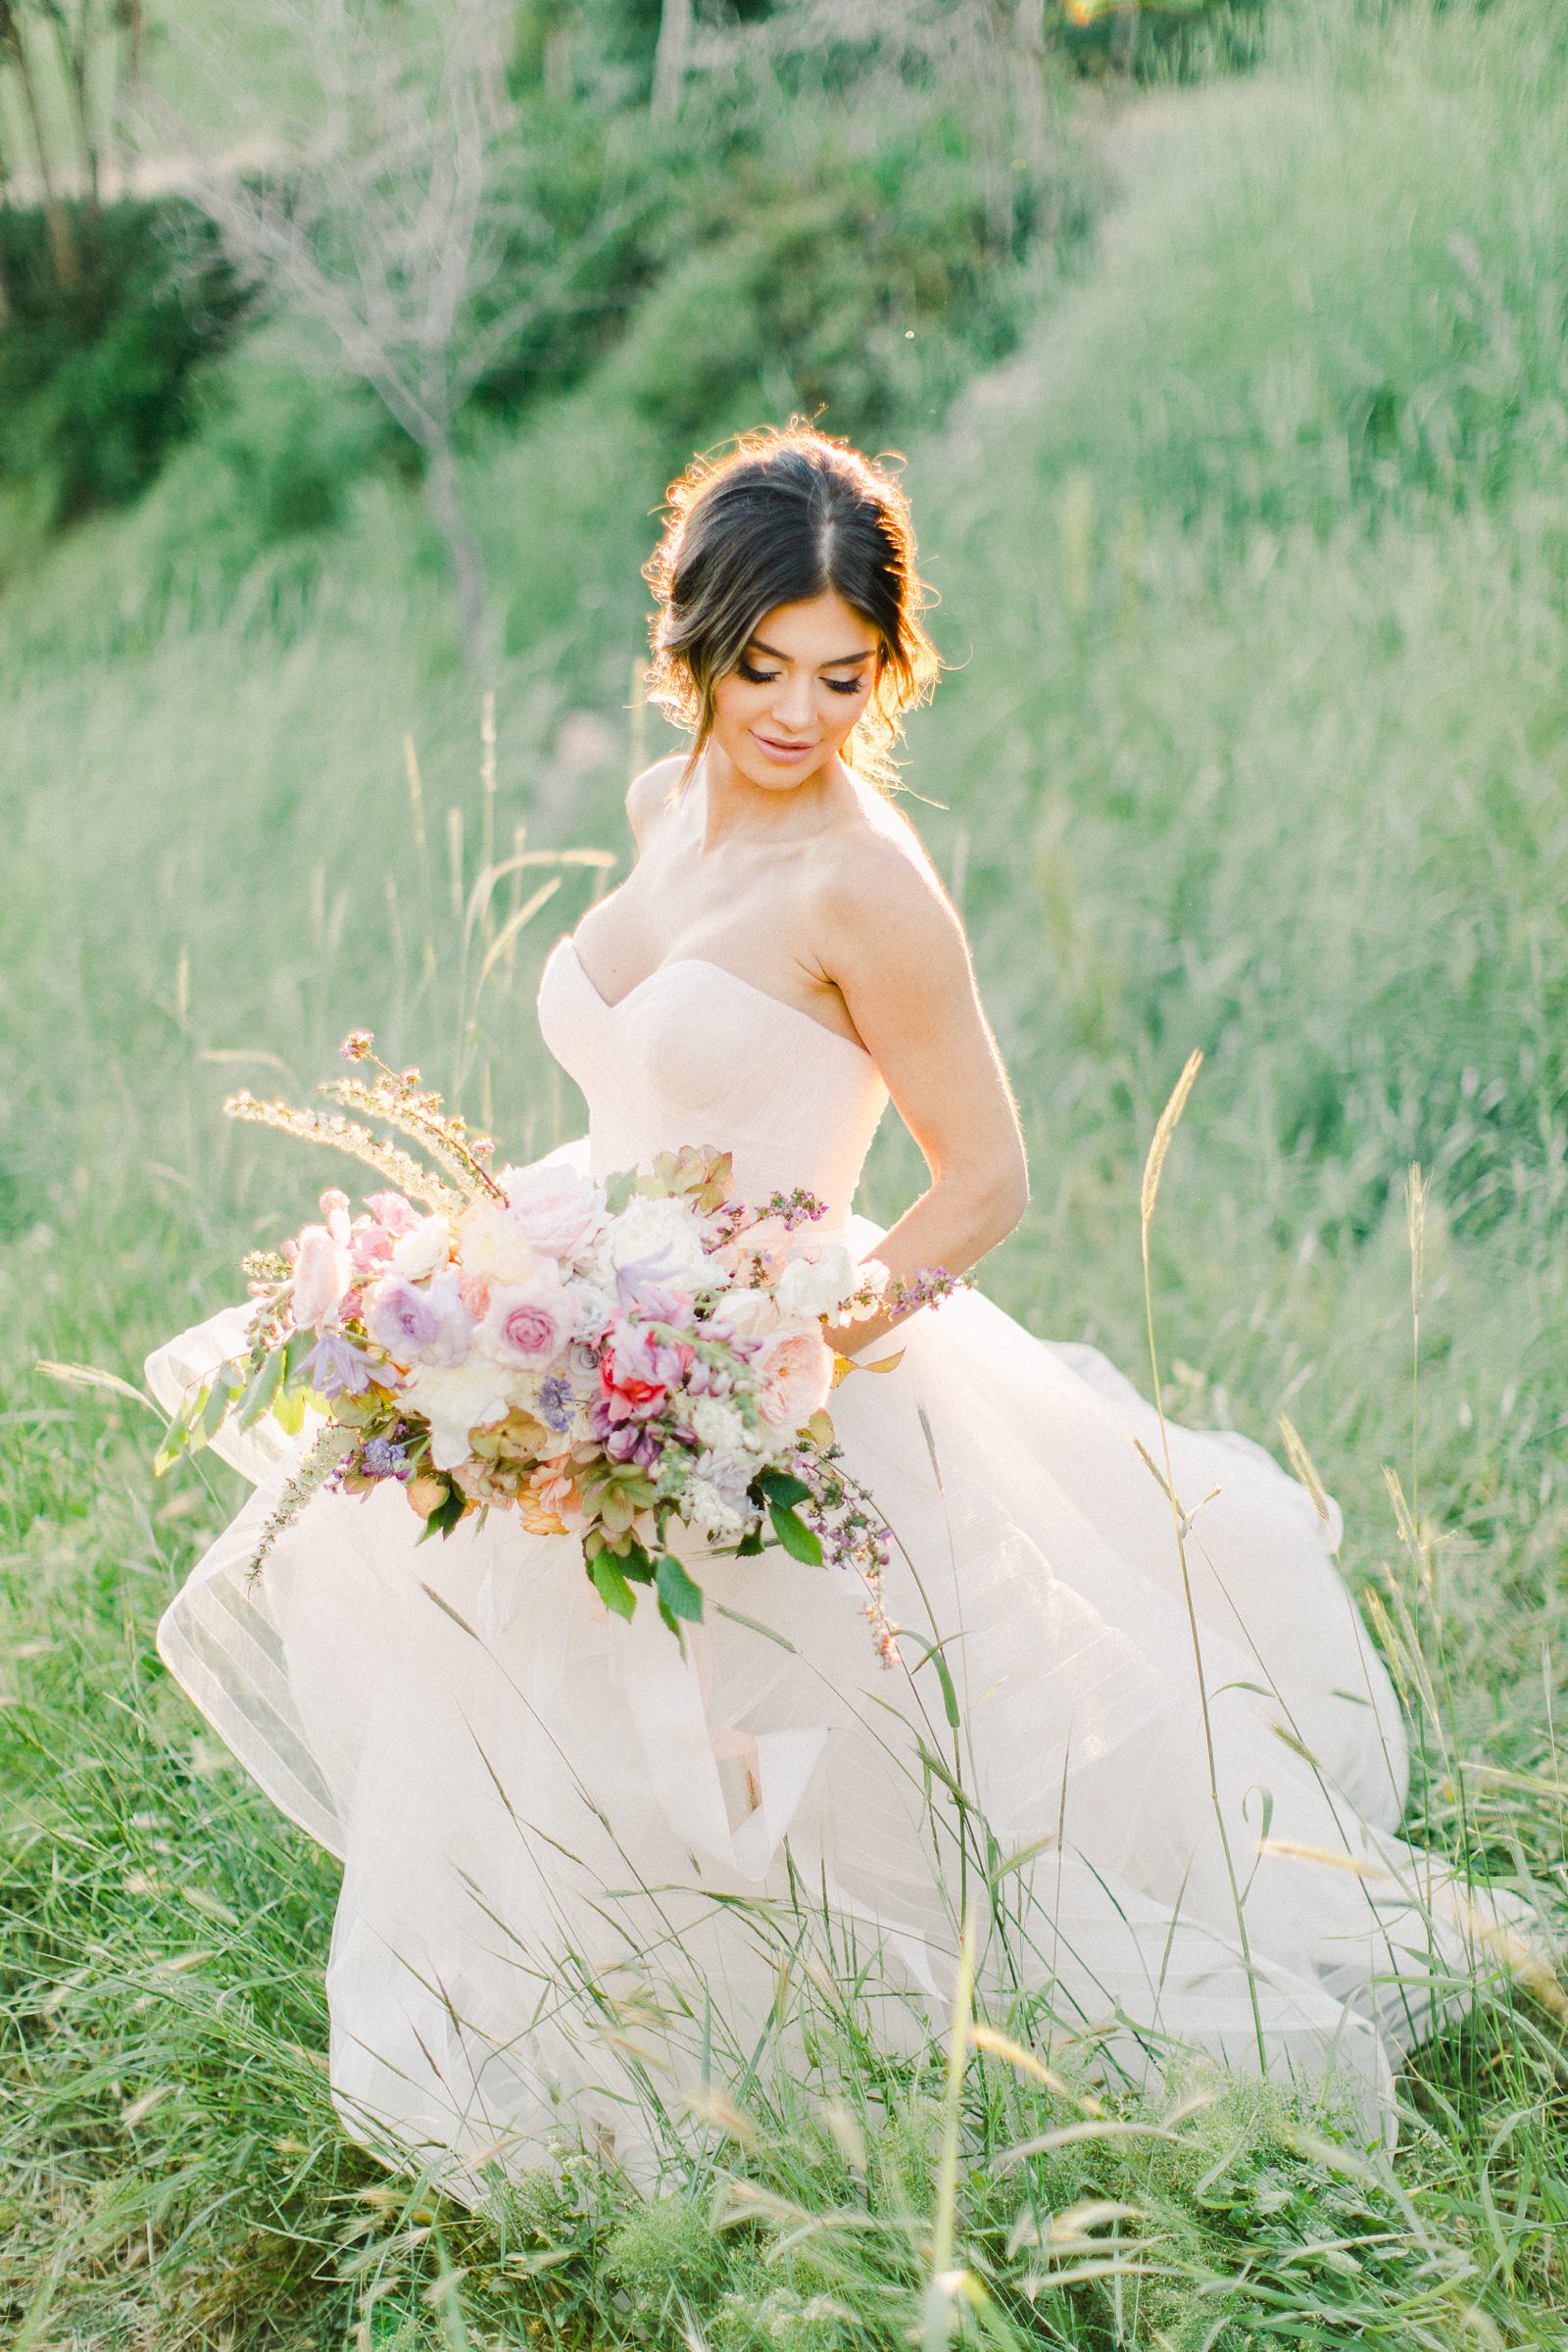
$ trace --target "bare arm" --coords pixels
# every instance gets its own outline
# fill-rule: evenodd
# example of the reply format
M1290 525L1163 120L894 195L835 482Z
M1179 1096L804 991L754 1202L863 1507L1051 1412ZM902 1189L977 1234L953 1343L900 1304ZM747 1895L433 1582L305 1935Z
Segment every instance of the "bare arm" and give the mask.
M966 1271L1014 1228L1029 1201L1026 1160L1012 1097L979 999L961 924L936 879L893 841L883 840L866 852L850 880L835 882L821 910L822 960L927 1164L931 1182L875 1251L906 1283L926 1268ZM856 1351L896 1328L896 1318L882 1316L827 1333L830 1344Z

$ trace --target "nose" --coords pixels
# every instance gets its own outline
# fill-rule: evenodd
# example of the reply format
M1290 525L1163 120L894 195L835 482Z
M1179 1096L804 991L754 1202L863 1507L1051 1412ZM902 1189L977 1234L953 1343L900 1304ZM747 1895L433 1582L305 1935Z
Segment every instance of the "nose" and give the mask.
M783 734L793 738L804 738L811 732L813 709L811 680L802 672L782 678L772 710L774 719Z

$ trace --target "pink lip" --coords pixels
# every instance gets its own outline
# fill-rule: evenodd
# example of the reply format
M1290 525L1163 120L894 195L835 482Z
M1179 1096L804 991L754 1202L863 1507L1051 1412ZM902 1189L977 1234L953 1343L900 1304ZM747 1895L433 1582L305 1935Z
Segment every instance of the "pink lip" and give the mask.
M798 758L813 748L809 742L787 742L769 738L758 732L757 740L766 749L784 758Z

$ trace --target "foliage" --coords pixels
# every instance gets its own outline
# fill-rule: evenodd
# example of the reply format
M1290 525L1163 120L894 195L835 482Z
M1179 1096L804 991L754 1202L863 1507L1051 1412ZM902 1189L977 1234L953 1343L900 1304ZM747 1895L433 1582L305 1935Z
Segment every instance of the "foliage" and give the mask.
M913 808L967 917L1031 1142L1037 1205L983 1286L1033 1326L1139 1362L1138 1170L1154 1116L1192 1046L1207 1054L1162 1181L1152 1253L1171 1410L1267 1439L1288 1412L1348 1515L1347 1574L1384 1609L1425 1750L1408 1831L1562 1902L1566 1347L1562 678L1568 646L1548 333L1561 305L1560 40L1547 0L1328 15L1242 86L1164 94L1117 149L1129 192L1087 280L1045 313L1036 341L912 445L908 473L955 670L914 739ZM6 609L0 662L9 883L0 987L0 1439L7 1594L3 1995L7 2318L20 2340L445 2352L455 2345L892 2347L919 2325L944 2084L930 2054L900 2062L823 2018L811 2077L757 2094L647 2201L590 2153L471 2221L372 2169L336 2132L319 2061L332 1871L233 1770L152 1661L151 1624L236 1491L147 1487L143 1408L32 1373L38 1354L135 1372L145 1345L222 1298L234 1257L300 1221L257 1141L220 1122L224 1091L306 1081L375 987L396 1051L434 1071L520 1154L549 1148L577 1116L527 1017L543 933L576 912L563 896L477 991L460 953L479 837L622 845L623 770L662 744L626 707L645 601L635 574L669 453L597 372L477 442L468 486L510 606L497 793L474 817L472 699L454 671L438 568L399 484L363 474L304 563L221 537L205 436L131 514L87 522ZM1393 2173L1274 2104L1232 2091L1152 2139L1068 2141L1021 2181L993 2157L1074 2111L993 2054L963 2076L958 2242L1019 2341L1103 2351L1255 2352L1272 2345L1471 2352L1561 2342L1568 2154L1561 2026L1524 1999L1444 2036L1401 2077L1401 2146ZM1457 235L1520 322L1512 396L1486 391L1507 346L1454 335ZM1090 2203L1138 2211L1072 2223L1105 2274L1039 2288L1045 2225ZM1409 414L1383 477L1358 426L1366 384L1391 380ZM866 1205L892 1213L917 1170L894 1127L878 1141ZM1422 1314L1413 1329L1406 1171L1427 1170ZM408 727L421 760L417 855L399 737ZM1387 1465L1415 1500L1413 1546L1390 1511ZM1422 427L1440 414L1473 419L1451 445Z
M675 461L682 446L775 408L822 409L836 428L875 438L936 415L969 370L1009 349L1045 276L1082 241L1094 197L1075 142L1059 122L1020 151L989 51L937 79L871 45L845 61L761 50L694 82L674 122L649 121L635 24L617 34L600 10L533 31L521 21L507 132L487 145L484 248L461 330L427 335L423 289L451 278L450 237L435 238L443 113L416 108L430 132L416 171L399 132L400 167L430 198L386 183L384 136L350 143L329 170L318 153L304 176L288 166L246 187L215 170L201 183L251 277L261 267L282 317L267 335L270 400L260 409L247 348L207 378L200 399L221 460L241 474L233 560L250 561L261 521L278 543L340 514L358 480L386 472L393 445L376 431L343 430L344 390L299 341L291 389L281 381L288 321L333 311L332 287L383 284L377 254L403 257L376 301L374 332L350 336L409 427L426 438L432 383L444 419L469 395L489 419L511 421L603 371L609 401L640 412ZM87 314L79 334L107 451L135 428L146 402L122 343ZM46 272L33 272L35 430L19 444L13 472L53 464L48 404L53 344L81 306ZM407 105L413 84L387 72L374 106L329 17L318 25L320 53L373 112ZM160 404L172 437L190 421L193 389L183 374ZM414 12L401 39L418 74L420 12ZM142 487L164 450L151 445L128 487ZM94 501L74 496L55 511L70 519ZM117 409L118 370L125 369L125 416Z
M10 316L0 332L0 484L30 480L41 484L48 519L57 525L134 498L153 478L171 448L193 427L197 369L226 348L244 313L244 288L190 207L176 201L126 201L93 215L76 208L79 273L64 287L54 271L44 212L0 206L0 265L9 294Z

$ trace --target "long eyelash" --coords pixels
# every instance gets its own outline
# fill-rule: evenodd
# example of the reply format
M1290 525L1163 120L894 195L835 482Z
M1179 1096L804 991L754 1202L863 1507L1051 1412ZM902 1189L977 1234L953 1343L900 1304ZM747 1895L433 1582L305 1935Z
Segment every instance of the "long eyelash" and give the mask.
M780 673L760 671L743 660L737 664L739 673L749 683L772 683ZM825 681L831 691L843 695L858 694L861 690L864 682L862 677L848 681L831 680Z

